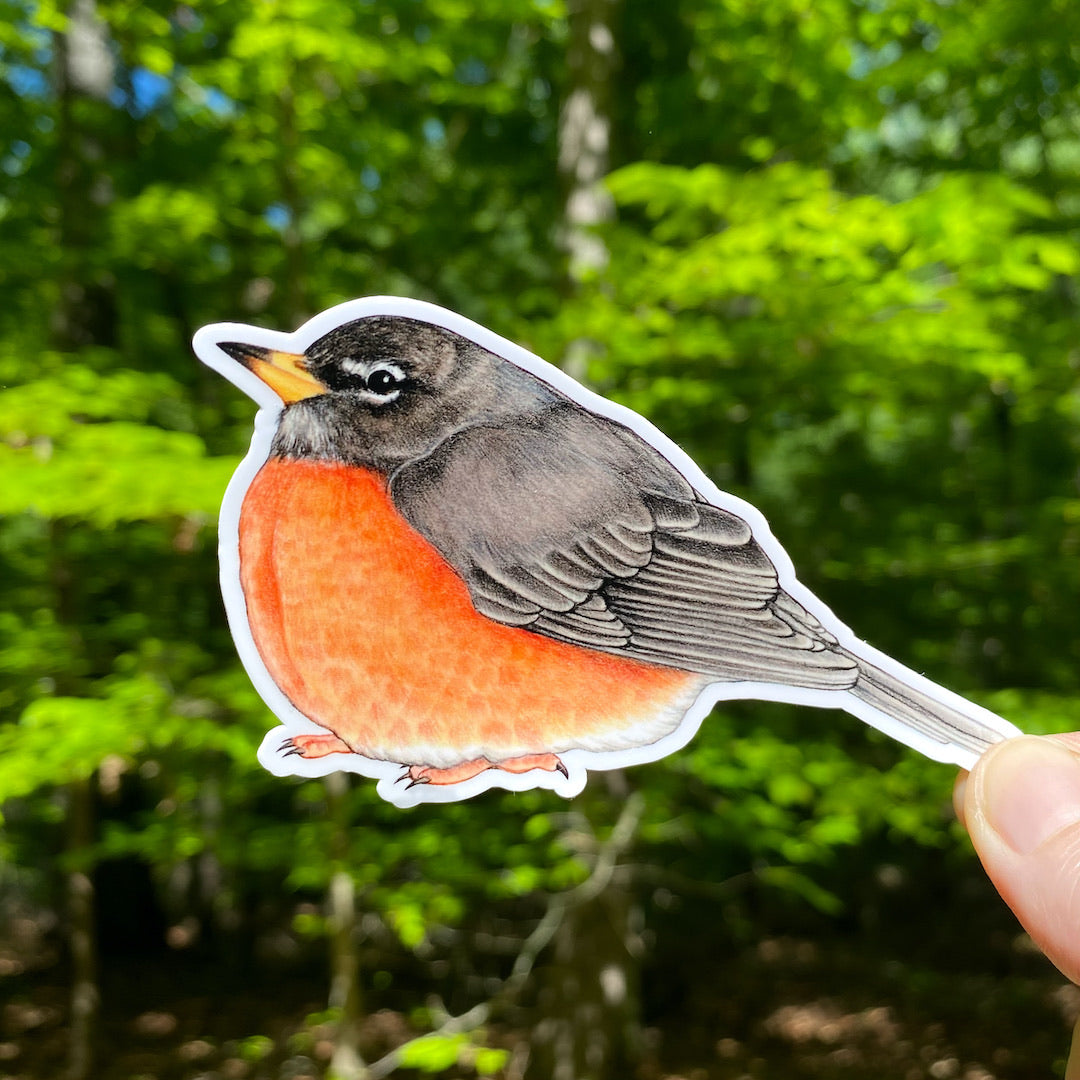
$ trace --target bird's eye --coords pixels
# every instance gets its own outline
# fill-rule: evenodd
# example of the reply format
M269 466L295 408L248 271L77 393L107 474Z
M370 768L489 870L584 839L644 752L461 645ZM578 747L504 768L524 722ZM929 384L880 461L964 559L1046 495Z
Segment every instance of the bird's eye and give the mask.
M404 380L403 375L397 370L387 367L379 367L370 371L366 377L366 386L371 393L381 396L388 396L399 391Z

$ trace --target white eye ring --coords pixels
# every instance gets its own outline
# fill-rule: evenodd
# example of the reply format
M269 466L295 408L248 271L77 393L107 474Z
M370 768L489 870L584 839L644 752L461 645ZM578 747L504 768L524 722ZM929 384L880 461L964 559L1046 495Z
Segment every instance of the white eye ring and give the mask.
M394 401L401 395L401 385L405 380L405 372L399 365L385 361L363 361L347 358L340 363L343 371L361 378L365 387L358 392L362 399L379 404L384 404ZM398 385L385 393L372 390L368 384L372 376L380 373L388 373Z

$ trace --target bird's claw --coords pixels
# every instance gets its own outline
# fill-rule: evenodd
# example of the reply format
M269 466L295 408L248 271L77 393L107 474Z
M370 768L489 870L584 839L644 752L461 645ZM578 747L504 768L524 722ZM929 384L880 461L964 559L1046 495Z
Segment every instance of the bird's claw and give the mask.
M282 757L297 756L303 756L303 752L301 748L296 745L293 737L289 737L283 741L279 749L279 753Z
M411 766L403 766L404 770L400 776L396 779L395 783L400 783L408 778L409 782L404 790L408 790L418 785L428 784L432 781L427 774L427 770L420 766L413 765Z
M351 748L333 733L322 734L300 733L285 739L279 746L278 753L283 757L298 756L306 760L314 760L338 753L351 753Z

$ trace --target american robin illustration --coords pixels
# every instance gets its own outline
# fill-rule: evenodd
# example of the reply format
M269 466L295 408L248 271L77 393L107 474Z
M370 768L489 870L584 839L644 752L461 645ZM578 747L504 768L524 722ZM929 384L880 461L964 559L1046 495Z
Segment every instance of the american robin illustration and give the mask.
M286 724L265 742L260 757L275 771L314 774L345 766L381 778L380 792L398 802L455 799L490 786L548 786L571 794L584 784L585 769L656 759L688 740L713 704L723 698L760 697L846 710L937 759L969 766L988 745L1017 731L1009 723L921 678L860 642L796 581L789 561L756 509L716 490L694 464L641 418L588 392L556 369L453 313L414 301L374 298L332 308L290 336L227 323L205 328L195 337L198 354L263 403L251 452L227 493L222 520L222 580L240 652L258 688Z

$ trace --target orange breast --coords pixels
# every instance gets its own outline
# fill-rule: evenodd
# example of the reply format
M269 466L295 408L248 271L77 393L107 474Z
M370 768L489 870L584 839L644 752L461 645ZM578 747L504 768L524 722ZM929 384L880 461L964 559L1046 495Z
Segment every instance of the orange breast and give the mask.
M475 612L463 581L394 508L379 477L364 470L326 462L293 462L271 459L255 477L244 500L240 523L241 578L252 635L271 676L299 711L367 757L444 767L479 755L495 759L530 753L561 752L574 747L602 750L653 742L675 726L701 683L695 676L553 641L525 630L503 626Z

